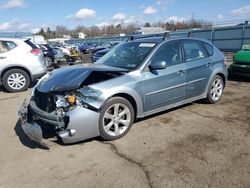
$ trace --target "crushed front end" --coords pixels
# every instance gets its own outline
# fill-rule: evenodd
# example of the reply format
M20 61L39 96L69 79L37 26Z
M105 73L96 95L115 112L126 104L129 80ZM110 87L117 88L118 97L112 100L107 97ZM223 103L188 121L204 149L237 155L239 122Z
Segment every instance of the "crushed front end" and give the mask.
M28 104L24 103L19 110L19 114L24 132L33 140L39 143L43 143L42 137L45 137L45 131L49 129L53 132L65 143L72 143L99 136L99 111L101 107L106 99L102 97L102 92L90 86L91 84L98 83L120 76L124 74L120 69L113 68L97 65L96 67L93 65L88 67L84 66L75 66L58 69L46 75L39 80L32 93L32 96Z
M72 92L66 93L53 93L51 92L45 93L35 89L33 95L30 100L28 105L25 101L20 108L19 113L23 130L31 139L38 143L42 145L46 145L44 140L47 136L45 135L47 131L52 132L61 139L63 143L72 143L94 137L99 136L98 122L99 118L99 114L98 109L86 103L90 97L85 96L79 91Z

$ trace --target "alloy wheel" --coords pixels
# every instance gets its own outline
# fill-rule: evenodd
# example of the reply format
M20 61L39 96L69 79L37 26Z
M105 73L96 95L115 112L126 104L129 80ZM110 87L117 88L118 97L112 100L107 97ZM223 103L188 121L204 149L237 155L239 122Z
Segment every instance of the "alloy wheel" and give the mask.
M105 111L103 118L102 123L104 131L110 136L118 136L124 133L129 127L132 119L131 117L131 113L129 109L126 105L120 103L116 103L112 105Z
M12 74L8 77L7 82L10 88L14 89L15 90L19 90L23 88L25 86L26 82L26 78L24 77L25 76L19 73L14 73Z
M223 81L219 78L217 78L213 81L210 93L211 97L213 101L218 101L220 98L222 94L223 90Z

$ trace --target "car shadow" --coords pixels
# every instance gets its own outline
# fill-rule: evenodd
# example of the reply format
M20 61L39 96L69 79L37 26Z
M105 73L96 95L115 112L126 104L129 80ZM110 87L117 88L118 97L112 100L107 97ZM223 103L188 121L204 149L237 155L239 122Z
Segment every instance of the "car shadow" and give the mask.
M37 84L38 80L33 81L29 86L29 89L33 88L36 84Z
M100 137L98 137L87 139L85 140L72 143L63 143L59 137L57 138L59 139L55 140L51 141L59 145L64 146L72 146L82 144L90 143L94 141L101 142L105 142L105 140Z
M21 126L21 123L20 118L16 123L15 127L14 128L16 134L19 138L20 142L25 146L31 149L47 149L45 150L49 149L49 148L38 144L30 139L24 132Z

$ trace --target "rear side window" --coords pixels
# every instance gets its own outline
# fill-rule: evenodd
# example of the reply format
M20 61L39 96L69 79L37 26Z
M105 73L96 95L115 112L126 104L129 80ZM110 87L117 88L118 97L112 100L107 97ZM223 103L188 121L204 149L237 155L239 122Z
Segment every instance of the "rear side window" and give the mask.
M0 53L8 52L9 51L13 49L17 46L16 44L10 41L0 41Z
M203 43L209 56L213 56L214 52L214 48L210 45L206 43Z
M30 41L31 40L28 40L24 41L24 42L29 45L32 49L37 49L39 48Z
M183 45L184 49L185 57L186 62L189 62L195 60L201 59L206 57L206 53L204 48L201 42L197 41L189 40L185 41L183 41Z

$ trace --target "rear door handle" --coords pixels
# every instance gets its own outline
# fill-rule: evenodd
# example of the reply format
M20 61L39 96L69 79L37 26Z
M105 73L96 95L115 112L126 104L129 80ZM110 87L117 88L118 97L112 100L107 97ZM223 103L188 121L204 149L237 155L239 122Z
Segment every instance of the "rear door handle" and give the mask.
M184 75L185 71L181 70L180 69L177 73L177 75Z
M5 59L7 57L0 56L0 59Z
M210 67L214 66L213 65L212 63L209 63L205 66Z

